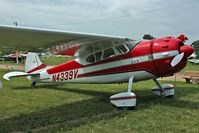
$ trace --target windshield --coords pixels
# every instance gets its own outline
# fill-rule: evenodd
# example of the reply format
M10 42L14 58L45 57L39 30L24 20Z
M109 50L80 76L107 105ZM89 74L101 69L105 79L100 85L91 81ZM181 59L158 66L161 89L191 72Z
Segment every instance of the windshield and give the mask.
M126 45L129 49L131 52L141 41L130 40L125 43Z

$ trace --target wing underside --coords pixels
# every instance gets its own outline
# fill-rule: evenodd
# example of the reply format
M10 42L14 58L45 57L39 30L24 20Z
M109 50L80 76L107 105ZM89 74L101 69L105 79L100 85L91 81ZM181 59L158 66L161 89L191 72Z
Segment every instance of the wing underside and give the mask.
M123 42L127 39L121 37L117 37L101 35L91 34L72 32L58 31L54 30L36 29L30 28L16 27L0 26L0 48L12 48L22 50L26 50L35 52L36 51L51 51L49 52L55 55L63 55L78 56L83 54L88 53L95 49L100 47L102 48L106 47L110 47L111 45L115 45L119 43Z

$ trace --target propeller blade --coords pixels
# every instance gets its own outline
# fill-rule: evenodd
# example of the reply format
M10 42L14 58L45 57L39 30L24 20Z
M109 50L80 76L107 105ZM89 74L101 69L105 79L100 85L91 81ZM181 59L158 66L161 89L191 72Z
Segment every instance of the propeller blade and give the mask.
M182 59L184 56L184 52L180 54L175 56L171 62L171 66L173 67L177 65Z

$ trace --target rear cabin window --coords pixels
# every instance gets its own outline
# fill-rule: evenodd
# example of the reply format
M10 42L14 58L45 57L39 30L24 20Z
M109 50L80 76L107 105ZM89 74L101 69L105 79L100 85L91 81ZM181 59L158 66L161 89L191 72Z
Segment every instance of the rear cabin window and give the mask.
M92 55L88 56L86 60L87 62L92 63L95 61L93 53Z
M120 47L116 47L117 51L121 54L124 53L118 48Z
M111 48L107 49L104 51L103 59L104 57L104 59L109 58L115 55L114 50Z
M100 61L102 53L103 52L99 52L95 53L95 56L96 62L99 61Z

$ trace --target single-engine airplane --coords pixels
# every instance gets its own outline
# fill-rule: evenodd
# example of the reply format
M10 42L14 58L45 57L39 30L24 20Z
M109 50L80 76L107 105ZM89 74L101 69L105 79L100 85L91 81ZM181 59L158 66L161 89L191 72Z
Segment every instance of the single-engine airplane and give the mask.
M0 48L30 49L28 54L25 65L25 72L10 72L4 75L3 78L8 80L12 77L27 76L32 83L33 88L38 82L55 82L101 84L112 83L128 83L128 88L126 92L119 93L112 96L110 98L111 103L118 107L136 107L136 95L131 90L133 82L144 80L153 79L157 86L152 89L152 92L163 97L172 97L174 94L174 87L170 84L161 85L157 80L157 78L162 77L169 76L181 70L186 66L188 57L193 53L194 49L189 46L185 46L183 41L186 39L183 35L177 38L173 37L167 37L145 41L138 41L121 37L110 36L91 34L71 32L60 31L29 28L20 27L0 26ZM48 50L55 55L63 55L76 56L76 59L54 67L47 66L41 62L37 54L32 51L44 51Z

